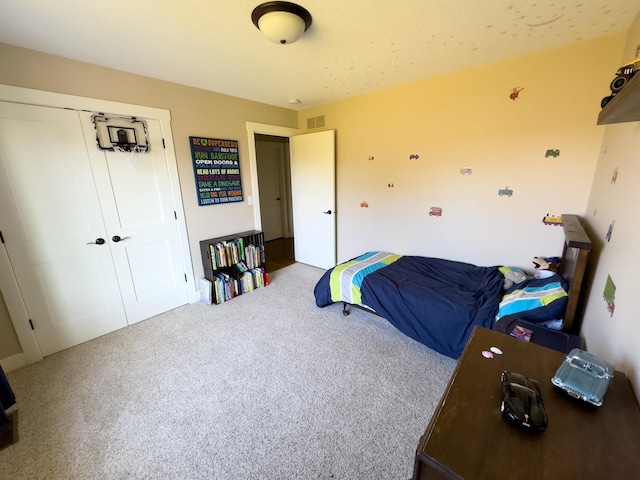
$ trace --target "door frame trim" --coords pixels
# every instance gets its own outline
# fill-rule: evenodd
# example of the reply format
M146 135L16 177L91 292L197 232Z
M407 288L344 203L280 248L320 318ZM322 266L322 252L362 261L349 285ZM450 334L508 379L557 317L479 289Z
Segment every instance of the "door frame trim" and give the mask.
M252 122L247 121L246 126L248 137L251 182L252 186L252 198L249 199L249 203L253 202L253 209L255 229L262 230L262 225L260 209L259 190L257 166L257 158L255 144L255 134L262 134L289 138L301 133L300 129Z
M108 114L151 118L159 121L165 143L165 154L168 160L168 168L174 206L177 216L177 226L182 259L187 279L187 289L190 303L196 302L198 297L187 232L187 228L177 167L177 161L171 128L171 116L169 110L91 98L5 85L0 84L0 101L33 105L54 108L69 108L75 110L95 111ZM29 324L29 316L24 303L5 248L0 253L0 263L2 267L0 275L0 290L7 294L3 296L27 363L32 363L42 360L42 354L35 335Z

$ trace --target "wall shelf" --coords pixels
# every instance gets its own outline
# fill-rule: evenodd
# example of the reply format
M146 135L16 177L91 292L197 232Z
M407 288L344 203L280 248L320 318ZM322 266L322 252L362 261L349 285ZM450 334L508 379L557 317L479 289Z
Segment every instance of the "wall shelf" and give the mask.
M623 88L601 111L598 117L597 125L602 125L629 122L640 121L640 73L632 77Z

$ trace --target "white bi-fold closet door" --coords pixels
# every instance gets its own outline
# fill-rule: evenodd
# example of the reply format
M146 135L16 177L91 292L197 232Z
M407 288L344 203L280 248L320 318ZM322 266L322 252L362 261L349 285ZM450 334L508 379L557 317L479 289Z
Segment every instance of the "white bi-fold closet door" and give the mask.
M144 118L148 131L149 151L136 157L98 149L91 112L5 102L0 103L0 228L13 273L35 334L41 355L45 356L166 311L188 302L187 278L174 198L163 141L160 121Z

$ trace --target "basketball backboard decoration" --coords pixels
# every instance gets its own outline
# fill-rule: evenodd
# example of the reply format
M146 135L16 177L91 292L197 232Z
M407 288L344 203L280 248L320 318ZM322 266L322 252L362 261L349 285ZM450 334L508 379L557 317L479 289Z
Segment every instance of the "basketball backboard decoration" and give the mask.
M91 117L96 129L96 136L98 148L105 151L146 152L149 150L149 145L147 135L146 123L142 120L132 117L111 117L100 114L96 114Z

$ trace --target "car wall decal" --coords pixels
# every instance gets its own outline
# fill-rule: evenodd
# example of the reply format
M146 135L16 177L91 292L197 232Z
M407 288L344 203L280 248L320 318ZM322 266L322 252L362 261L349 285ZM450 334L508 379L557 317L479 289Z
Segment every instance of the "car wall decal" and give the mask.
M545 158L547 158L551 156L555 158L557 158L560 154L560 150L558 149L547 149L547 150L545 154Z
M511 91L509 97L511 100L515 100L519 98L519 96L520 92L525 88L523 87L514 87Z
M505 196L510 197L513 195L513 191L509 186L505 186L507 187L498 190L498 195L501 196Z

